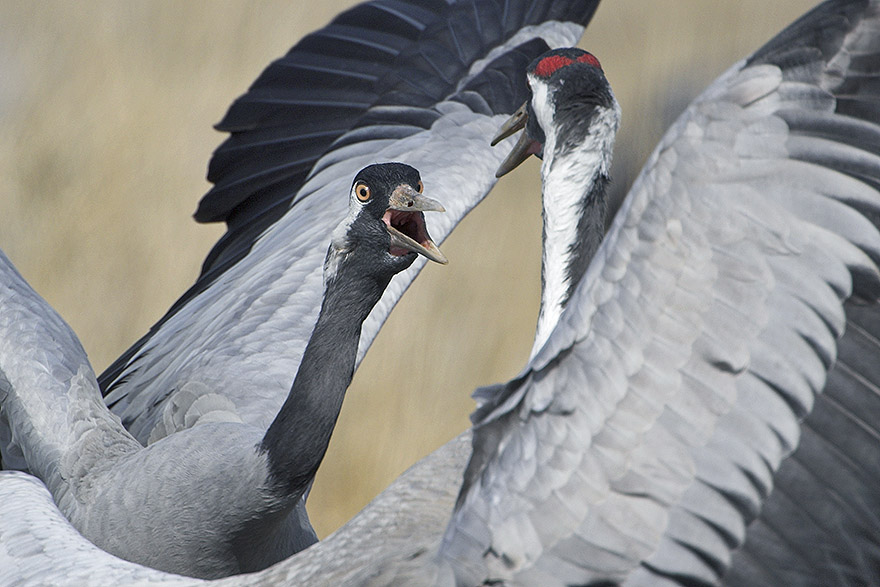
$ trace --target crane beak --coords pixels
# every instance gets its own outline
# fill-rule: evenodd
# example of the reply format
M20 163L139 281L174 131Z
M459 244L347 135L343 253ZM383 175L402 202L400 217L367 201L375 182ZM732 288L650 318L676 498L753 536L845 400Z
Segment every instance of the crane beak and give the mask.
M393 191L389 200L389 206L382 218L391 237L391 254L402 255L408 252L414 252L422 255L432 261L445 265L449 261L433 241L427 231L423 212L430 211L445 212L445 208L437 201L422 195L410 186L406 184L402 184Z
M491 146L495 146L502 140L512 135L525 127L528 117L527 106L528 102L524 102L517 110L499 129L496 135L491 142Z
M540 153L542 145L529 137L527 133L523 131L514 147L497 169L495 176L499 178L513 170L531 155ZM494 147L502 140L525 128L528 118L527 101L503 124L490 144Z

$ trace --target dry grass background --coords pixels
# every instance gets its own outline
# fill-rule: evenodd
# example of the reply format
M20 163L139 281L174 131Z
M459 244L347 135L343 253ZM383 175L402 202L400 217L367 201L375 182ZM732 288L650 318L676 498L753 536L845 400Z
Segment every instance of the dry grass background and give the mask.
M0 0L0 245L36 289L71 323L100 372L159 317L196 277L200 262L223 228L197 225L189 217L208 185L204 179L208 157L223 137L211 127L270 61L353 2L336 0L321 2L270 1L30 2ZM529 352L539 296L540 216L536 162L509 176L443 246L451 265L427 268L395 311L356 376L310 501L311 516L322 537L340 525L410 464L465 428L472 403L468 396L476 386L507 379L518 371ZM605 0L581 44L599 57L623 107L624 118L617 158L641 164L662 131L665 118L660 109L669 98L689 98L725 68L754 49L814 4L813 0L660 0Z

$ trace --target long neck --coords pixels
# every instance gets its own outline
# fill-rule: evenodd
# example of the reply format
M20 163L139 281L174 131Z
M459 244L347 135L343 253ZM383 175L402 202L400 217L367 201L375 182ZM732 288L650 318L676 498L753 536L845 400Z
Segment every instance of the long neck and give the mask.
M586 139L578 142L576 147L570 147L572 142L548 132L542 169L543 216L542 297L535 339L531 354L533 356L539 351L555 327L565 307L584 275L603 238L606 212L605 194L608 183L614 136L617 126L617 112L612 110L607 121L600 119L594 122Z
M298 499L310 484L325 453L342 404L345 392L352 379L362 323L381 296L391 277L378 278L358 274L357 264L344 262L339 266L337 276L326 285L321 311L287 399L263 439L261 448L267 452L273 486L284 497Z

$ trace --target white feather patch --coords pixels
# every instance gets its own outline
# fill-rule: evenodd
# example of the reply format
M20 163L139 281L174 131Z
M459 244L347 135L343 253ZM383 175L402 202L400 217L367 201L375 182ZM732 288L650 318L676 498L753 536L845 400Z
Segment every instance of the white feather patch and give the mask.
M550 86L538 78L530 76L533 110L545 134L544 157L542 168L543 194L552 194L553 198L545 197L543 203L544 241L542 268L544 283L542 295L542 307L531 357L541 348L556 325L561 315L566 293L570 287L567 267L571 264L571 249L578 236L577 228L584 206L584 198L590 191L590 186L600 174L608 175L612 157L613 143L620 119L620 109L615 99L611 108L599 108L585 139L576 149L561 156L555 155L557 134Z

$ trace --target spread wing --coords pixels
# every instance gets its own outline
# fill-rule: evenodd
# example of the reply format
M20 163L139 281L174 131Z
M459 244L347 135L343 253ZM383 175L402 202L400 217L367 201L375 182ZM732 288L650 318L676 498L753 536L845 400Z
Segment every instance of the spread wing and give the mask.
M477 392L483 403L475 415L474 452L441 553L466 584L506 580L520 584L713 584L723 579L735 584L846 584L877 581L880 564L880 368L880 273L880 2L842 1L824 3L713 83L666 134L633 187L599 251L552 335L515 381Z
M0 432L0 444L4 457L4 465L25 465L48 482L60 503L66 503L69 511L89 504L80 503L71 487L82 482L86 472L95 470L95 454L109 458L140 447L103 405L94 374L83 349L75 335L57 313L28 286L6 257L0 252ZM175 583L175 578L121 560L106 553L81 536L60 511L46 486L36 477L17 471L0 471L0 585L95 584L115 584L118 580L133 583L159 578L164 583ZM21 458L7 461L11 454Z
M345 215L346 197L354 174L366 164L397 159L420 169L427 191L446 206L447 214L427 220L434 239L441 241L494 184L494 171L502 155L485 141L499 122L521 104L527 94L521 74L526 64L548 47L576 43L599 0L426 2L380 0L357 6L298 43L288 54L268 67L245 95L236 101L218 127L232 134L213 155L208 177L215 185L202 201L196 216L200 221L226 221L228 229L206 259L199 279L155 326L99 378L108 404L143 444L192 424L200 418L242 420L265 428L285 398L319 309L322 264L330 232ZM406 273L397 277L364 326L360 353L361 357L398 298L423 265L419 261Z

